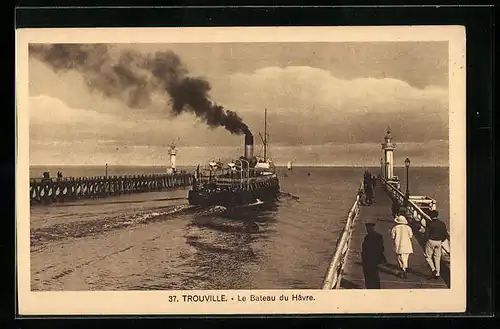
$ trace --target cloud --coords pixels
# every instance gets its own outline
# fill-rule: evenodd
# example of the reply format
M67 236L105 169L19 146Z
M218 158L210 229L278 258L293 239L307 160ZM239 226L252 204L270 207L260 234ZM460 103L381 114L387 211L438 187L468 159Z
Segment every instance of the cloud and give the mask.
M361 110L369 110L383 113L403 110L397 105L413 101L430 101L442 104L447 104L447 88L430 86L424 89L417 89L403 81L391 78L376 79L372 78L358 78L350 80L343 80L335 77L328 71L306 66L295 67L291 66L285 68L273 67L263 68L251 73L237 73L230 76L223 95L236 96L239 101L245 100L248 105L254 102L260 103L260 100L288 113L292 111L301 112L304 107L318 113L330 112L334 110L353 112Z
M113 139L117 137L121 132L133 129L133 124L125 121L116 115L96 112L90 109L77 109L69 107L59 99L45 95L30 96L29 108L30 120L30 133L31 141L40 141L54 145L54 147L63 143L87 143L88 150L91 150L97 140Z
M175 121L186 125L173 124L167 120L137 120L112 114L101 113L90 110L70 108L59 99L43 95L30 97L30 163L35 164L101 164L107 162L113 164L159 164L168 165L168 144L171 140L165 136L180 135L182 129L190 131L189 125L193 125L192 118L187 116ZM298 165L341 165L377 166L381 154L380 143L348 143L331 142L322 145L282 146L277 142L270 145L269 153L277 164L282 165L293 159ZM404 157L409 156L415 165L448 165L448 143L445 139L427 142L397 144L396 162L404 162ZM214 157L219 157L227 160L232 159L242 153L242 146L216 147L202 147L188 146L184 144L179 151L179 165L193 165L206 162ZM302 138L300 128L291 132ZM257 144L256 153L261 152L261 147ZM193 129L201 129L194 124ZM194 138L204 138L194 134ZM316 136L322 132L316 131ZM241 141L236 139L238 145Z
M97 112L90 109L77 109L69 107L62 101L57 98L45 95L30 96L30 123L48 125L52 124L59 125L69 125L67 126L83 124L90 126L97 125L109 127L118 127L122 126L122 122L118 121L116 116L108 114Z
M274 137L280 142L324 143L332 141L355 142L379 141L380 136L388 125L400 131L404 139L408 141L417 140L448 139L448 88L429 86L423 89L416 88L403 81L390 78L379 79L369 78L359 78L351 80L345 80L334 77L329 71L305 66L298 67L270 67L257 70L252 73L237 73L228 77L225 82L214 86L214 93L224 104L241 112L244 119L257 125L261 125L263 108L268 108L271 122L275 123ZM292 133L302 133L300 139ZM428 130L423 130L418 126L426 126ZM315 133L322 131L315 139Z
M448 89L434 85L418 89L401 80L390 78L376 79L372 78L338 79L329 71L306 66L262 68L253 72L221 75L214 81L211 95L213 100L240 114L254 132L263 132L264 107L268 109L269 142L276 149L278 161L287 161L296 154L299 161L339 165L375 163L379 161L380 146L387 126L391 126L396 143L415 146L405 151L421 163L447 164L448 116ZM30 84L37 86L30 98L30 131L31 141L30 154L36 163L58 162L65 163L101 162L105 161L121 163L169 163L166 155L168 143L177 139L184 152L184 159L191 164L222 152L224 156L240 152L242 140L237 136L232 136L223 129L210 129L187 113L173 119L161 111L169 103L153 95L151 108L138 111L109 102L78 87L79 78L74 75L56 74L41 68ZM39 82L42 76L53 82L50 88ZM76 86L70 89L64 82L68 78ZM232 148L218 148L222 146L232 146ZM41 93L49 90L50 95ZM372 145L365 149L362 145Z
M80 151L88 154L98 150L101 145L113 145L113 150L130 148L134 146L154 146L167 147L172 141L177 140L182 145L189 145L206 144L216 137L222 140L230 134L223 129L211 129L191 115L183 114L175 118L147 116L143 116L142 113L125 109L108 113L98 112L91 109L74 109L58 98L45 95L30 96L29 108L30 116L30 137L33 147L44 147L51 146L55 148L66 147L80 147ZM239 142L240 137L234 138Z

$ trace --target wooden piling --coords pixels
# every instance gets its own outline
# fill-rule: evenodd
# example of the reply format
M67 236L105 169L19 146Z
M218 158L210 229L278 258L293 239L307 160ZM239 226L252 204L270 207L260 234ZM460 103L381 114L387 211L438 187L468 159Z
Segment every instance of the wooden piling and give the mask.
M159 174L119 176L78 177L76 178L70 177L54 179L50 178L30 179L30 204L48 204L73 200L89 198L102 198L111 195L116 195L157 191L189 186L191 185L193 179L191 174Z

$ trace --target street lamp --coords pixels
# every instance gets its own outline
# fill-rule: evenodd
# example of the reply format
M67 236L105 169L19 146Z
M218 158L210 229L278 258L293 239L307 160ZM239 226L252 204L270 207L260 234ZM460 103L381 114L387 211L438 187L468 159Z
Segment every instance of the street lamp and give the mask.
M411 163L409 158L407 158L405 159L406 175L406 187L405 202L407 205L410 196L409 187L409 168Z

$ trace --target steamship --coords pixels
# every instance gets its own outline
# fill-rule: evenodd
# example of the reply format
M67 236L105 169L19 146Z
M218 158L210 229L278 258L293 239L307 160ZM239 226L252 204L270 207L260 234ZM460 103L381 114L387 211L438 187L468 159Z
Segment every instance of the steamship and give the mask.
M272 161L267 155L267 110L265 110L265 129L264 138L260 133L259 135L263 144L264 156L262 157L254 155L254 136L249 132L245 133L244 144L244 155L233 161L229 162L226 167L221 161L213 161L209 162L208 170L201 171L198 165L193 183L188 195L188 200L190 205L202 206L222 206L228 208L250 205L256 205L276 200L280 192L279 180L276 174L276 169Z

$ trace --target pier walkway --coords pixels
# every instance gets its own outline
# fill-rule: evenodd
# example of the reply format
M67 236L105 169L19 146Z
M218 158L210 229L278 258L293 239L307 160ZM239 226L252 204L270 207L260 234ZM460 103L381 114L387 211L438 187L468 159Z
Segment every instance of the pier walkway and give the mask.
M429 289L438 288L445 289L449 287L449 258L450 253L449 244L443 244L441 267L441 277L437 279L431 277L431 270L424 257L424 250L425 240L414 224L418 221L425 226L425 220L431 220L414 201L410 201L407 208L413 213L413 217L407 218L413 228L414 236L412 240L414 253L409 256L409 267L407 271L407 278L402 279L399 275L399 268L391 236L391 230L394 226L392 214L392 198L394 198L402 205L402 192L382 179L377 182L374 192L374 204L367 206L361 204L360 196L358 195L348 215L346 225L336 245L336 251L329 268L322 289L366 289L365 275L363 271L362 244L367 232L365 223L375 223L375 231L383 237L384 253L387 263L378 266L380 289Z
M431 271L424 257L424 253L423 248L415 238L412 239L414 252L409 258L409 267L406 280L398 277L399 269L390 232L394 225L391 208L393 203L379 180L375 190L375 203L370 206L362 206L358 218L354 221L350 247L346 260L343 275L339 285L341 289L354 289L358 288L365 289L365 281L363 271L361 253L362 245L366 232L365 224L368 222L376 223L375 230L383 236L384 244L384 251L388 264L379 265L379 269L380 285L381 289L445 288L447 288L445 281L441 278L437 279L431 278Z
M439 279L432 277L431 269L424 256L426 240L424 235L427 224L433 220L429 215L432 211L437 210L436 202L433 198L426 196L407 195L401 191L399 178L393 175L395 145L392 141L391 131L388 127L382 146L385 155L380 159L381 168L374 191L374 203L370 205L363 205L360 191L364 188L362 182L354 202L347 216L345 226L336 242L334 255L327 271L322 289L397 289L438 288L445 289L450 287L450 268L451 248L449 238L443 242L441 250L441 266ZM413 232L413 252L409 257L407 273L407 278L400 277L400 270L393 244L391 230L395 226L392 209L393 204L400 206L405 205L406 219ZM368 233L366 223L374 224L374 229L379 235L371 234L365 245L363 254L363 243ZM404 160L407 176L406 182L408 182L408 169L411 163L409 157ZM382 243L384 251L385 261L377 261L372 258L380 258ZM364 178L373 176L366 170Z

